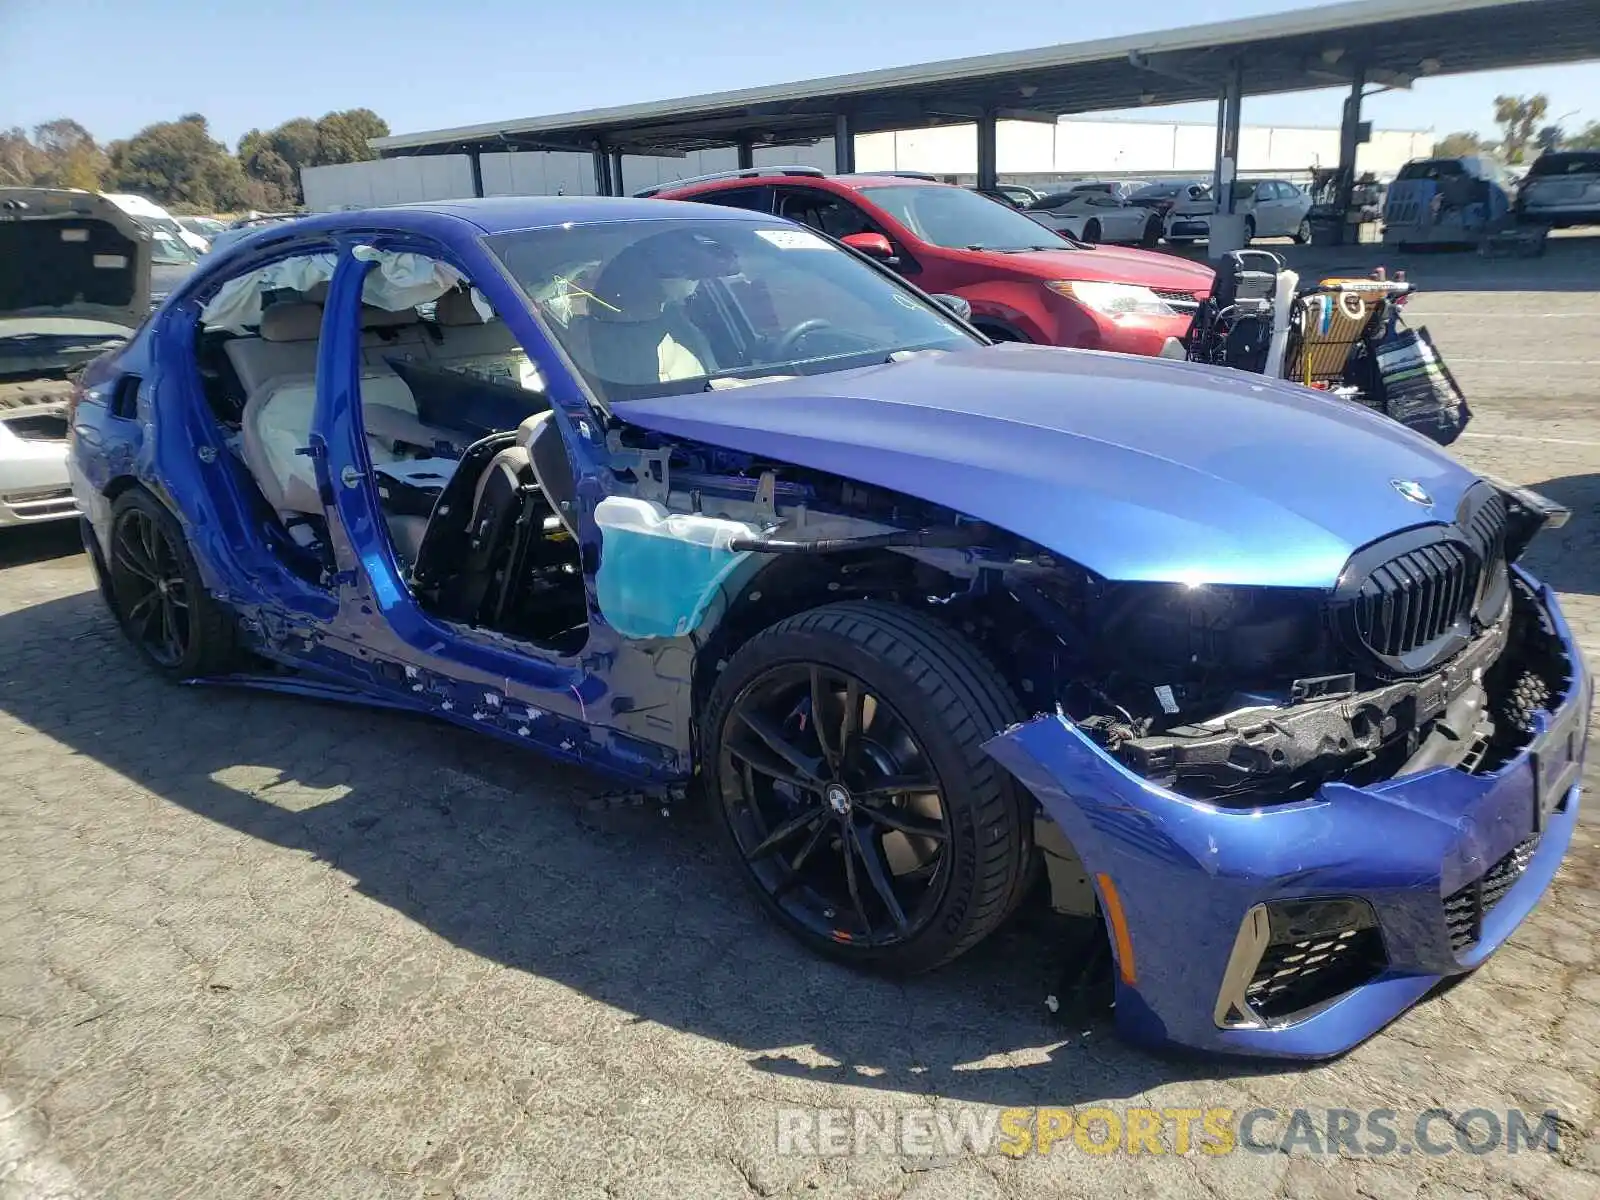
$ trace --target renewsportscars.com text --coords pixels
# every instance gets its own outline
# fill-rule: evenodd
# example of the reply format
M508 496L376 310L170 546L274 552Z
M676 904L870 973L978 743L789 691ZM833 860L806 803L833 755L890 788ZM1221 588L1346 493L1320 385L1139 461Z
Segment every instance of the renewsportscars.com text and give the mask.
M1410 1114L1391 1109L1274 1109L1099 1107L1053 1108L784 1109L776 1115L776 1147L778 1154L815 1156L894 1155L922 1157L968 1153L1019 1157L1031 1154L1226 1155L1234 1153L1383 1156L1558 1152L1559 1114L1480 1108L1453 1111L1435 1107Z

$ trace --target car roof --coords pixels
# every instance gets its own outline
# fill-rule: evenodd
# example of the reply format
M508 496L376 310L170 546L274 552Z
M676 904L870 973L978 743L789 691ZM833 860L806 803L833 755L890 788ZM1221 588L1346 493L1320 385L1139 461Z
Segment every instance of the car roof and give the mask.
M866 188L891 187L928 187L951 188L959 187L939 180L902 175L863 173L824 175L765 175L733 176L694 183L685 183L681 188L665 184L657 195L678 194L689 195L741 188L776 185L823 190L857 191Z
M677 201L615 197L510 196L429 201L319 214L299 219L306 231L390 225L416 227L427 224L427 217L451 219L469 224L486 235L571 224L654 219L704 219L755 220L761 215L724 206L692 205Z

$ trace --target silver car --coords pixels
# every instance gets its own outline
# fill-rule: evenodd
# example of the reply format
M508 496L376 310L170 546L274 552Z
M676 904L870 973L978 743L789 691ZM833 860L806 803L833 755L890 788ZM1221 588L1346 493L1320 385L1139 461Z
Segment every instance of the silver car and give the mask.
M1518 215L1523 220L1553 227L1600 224L1600 150L1547 152L1535 161L1519 188L1516 202Z
M0 527L73 518L77 513L68 479L66 459L73 372L124 341L150 311L152 281L152 233L112 203L93 193L50 189L0 188L0 260L18 269L0 271Z

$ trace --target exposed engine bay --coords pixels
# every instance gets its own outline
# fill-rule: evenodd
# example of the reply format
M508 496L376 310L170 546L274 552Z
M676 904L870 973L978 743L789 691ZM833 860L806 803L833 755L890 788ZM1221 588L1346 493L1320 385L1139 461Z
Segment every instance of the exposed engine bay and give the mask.
M815 588L819 601L873 597L925 608L978 642L1035 712L1055 711L1069 718L1128 769L1180 794L1225 805L1295 801L1333 779L1360 785L1436 767L1490 771L1526 742L1535 712L1560 690L1569 668L1530 591L1508 568L1536 531L1566 515L1543 498L1510 485L1482 482L1470 490L1451 522L1416 526L1356 552L1333 590L1108 581L1002 531L894 494L789 467L719 463L717 452L685 461L677 447L641 447L631 483L670 511L742 519L768 532L739 546L760 563L755 580L726 588L726 612L713 608L697 642L736 639L770 619L771 604L794 606Z

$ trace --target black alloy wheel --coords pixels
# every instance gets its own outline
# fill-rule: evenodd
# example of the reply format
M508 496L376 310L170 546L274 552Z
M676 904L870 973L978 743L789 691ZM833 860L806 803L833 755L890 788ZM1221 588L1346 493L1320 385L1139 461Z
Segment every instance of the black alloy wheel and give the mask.
M1015 719L1015 704L994 672L958 635L908 610L855 603L827 606L784 621L743 646L725 669L710 703L708 755L719 817L732 850L765 906L804 943L831 956L907 972L928 969L963 952L993 929L1016 903L1031 852L1021 808L1006 774L981 751L982 740Z
M112 551L119 606L125 627L136 645L159 666L171 669L183 661L191 641L191 615L186 584L175 547L151 514L138 507L125 510L113 527Z
M945 858L952 834L939 782L924 749L905 722L854 676L813 664L787 664L760 675L735 702L723 740L724 767L740 777L736 812L728 814L747 866L780 907L816 936L863 947L884 948L914 937L930 920L949 875Z
M231 617L206 593L179 524L156 498L136 487L119 496L113 506L108 551L109 598L123 630L140 654L160 673L171 678L185 678L225 672L235 655Z
M1091 244L1097 244L1101 241L1102 231L1099 219L1090 219L1085 225L1082 240Z

